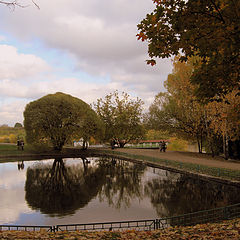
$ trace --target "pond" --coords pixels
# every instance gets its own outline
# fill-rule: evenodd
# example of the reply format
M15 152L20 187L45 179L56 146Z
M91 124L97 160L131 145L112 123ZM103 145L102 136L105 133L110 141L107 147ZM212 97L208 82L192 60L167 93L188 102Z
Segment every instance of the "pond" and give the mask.
M170 216L239 203L240 199L239 188L191 177L185 175L122 160L102 157L89 158L61 159L38 160L4 163L0 163L0 224L45 225L114 221L135 220L152 219Z

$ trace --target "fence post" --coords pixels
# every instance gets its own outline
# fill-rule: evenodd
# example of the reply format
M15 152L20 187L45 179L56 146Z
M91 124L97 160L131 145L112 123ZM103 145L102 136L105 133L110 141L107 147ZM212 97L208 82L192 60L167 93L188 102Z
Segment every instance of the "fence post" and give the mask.
M224 207L223 212L223 216L226 221L229 217L228 210L228 208L226 207Z
M57 232L58 230L58 226L52 226L51 228L51 232Z
M155 222L155 230L159 229L159 219L156 219Z

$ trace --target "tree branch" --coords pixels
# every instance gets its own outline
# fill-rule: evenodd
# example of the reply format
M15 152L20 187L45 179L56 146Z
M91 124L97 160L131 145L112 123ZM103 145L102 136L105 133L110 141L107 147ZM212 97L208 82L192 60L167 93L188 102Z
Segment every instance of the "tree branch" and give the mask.
M213 0L210 0L210 1L213 5L215 9L218 13L220 18L225 25L225 21L219 9L216 4Z
M16 5L18 7L24 8L30 6L28 5L22 5L22 4L17 1L19 0L14 0L12 1L0 1L0 4L3 4L11 8L15 9ZM40 9L39 5L33 0L32 1L32 2L35 6L36 7L39 9Z

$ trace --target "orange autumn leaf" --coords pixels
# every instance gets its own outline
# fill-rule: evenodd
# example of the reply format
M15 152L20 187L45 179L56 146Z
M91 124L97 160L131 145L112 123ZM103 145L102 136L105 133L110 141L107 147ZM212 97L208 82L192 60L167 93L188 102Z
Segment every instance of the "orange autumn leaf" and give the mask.
M156 61L152 59L150 60L146 60L147 64L152 66L156 65Z

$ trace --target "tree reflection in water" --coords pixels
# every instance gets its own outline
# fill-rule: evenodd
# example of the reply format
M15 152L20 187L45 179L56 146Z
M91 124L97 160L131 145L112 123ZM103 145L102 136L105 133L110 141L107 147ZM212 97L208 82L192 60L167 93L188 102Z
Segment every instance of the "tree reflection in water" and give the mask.
M140 164L135 164L122 160L114 161L116 160L112 159L113 164L109 164L109 161L102 161L101 164L105 166L107 171L107 177L106 181L101 190L99 194L100 201L102 201L106 198L108 201L109 206L113 206L118 209L122 207L127 208L130 206L130 202L136 197L140 201L143 197L144 193L143 192L143 188L141 182L141 178L147 166Z
M154 206L157 212L160 217L170 216L174 216L182 214L215 208L233 204L240 202L239 188L237 187L217 183L212 181L202 180L198 178L194 178L187 175L182 175L174 173L169 172L165 178L155 178L147 182L145 186L145 194L150 197L152 205Z
M25 198L29 205L34 209L39 209L43 213L53 215L62 216L74 213L76 209L84 207L91 199L95 197L105 181L104 172L103 168L95 166L88 166L87 159L82 159L84 167L83 168L80 164L71 166L65 166L65 162L60 158L54 160L52 166L48 165L40 165L27 169L27 178L25 186L26 195Z
M141 198L142 194L141 187L141 179L139 175L143 173L143 166L119 160L101 158L96 164L90 164L89 160L83 158L82 160L83 164L66 165L62 158L54 159L53 165L40 164L27 168L27 178L25 186L26 193L25 197L28 204L32 209L39 209L42 213L51 215L52 216L62 216L72 214L78 209L83 207L99 194L100 201L106 198L109 204L118 208L122 206L122 204L129 206L130 200L135 197Z
M60 158L54 160L53 164L42 164L36 165L27 169L27 179L25 184L26 200L31 208L39 210L43 213L52 216L63 216L75 213L77 209L83 208L93 199L98 197L100 202L106 201L109 206L119 209L124 208L129 208L134 199L139 201L145 198L149 198L159 217L171 216L229 205L240 202L239 188L190 177L187 175L183 175L159 169L148 168L144 165L136 164L122 160L111 159L102 157L94 160L82 159L82 163L67 164L67 162ZM155 172L151 173L152 169Z

